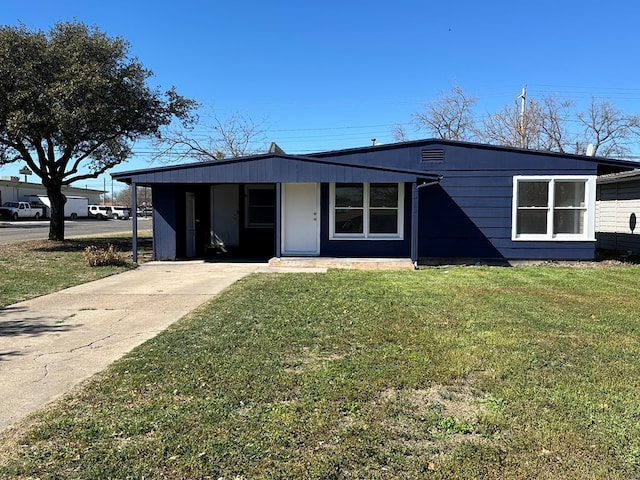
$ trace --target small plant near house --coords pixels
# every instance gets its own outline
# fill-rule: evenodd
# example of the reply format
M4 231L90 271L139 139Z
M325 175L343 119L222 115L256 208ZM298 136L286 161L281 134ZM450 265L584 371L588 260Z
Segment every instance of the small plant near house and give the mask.
M69 239L62 242L51 242L47 240L36 240L0 245L0 308L2 307L108 276L136 268L136 264L131 261L132 237L126 235L115 235ZM105 246L110 243L128 259L124 265L105 266L101 268L92 268L85 257L86 248L92 245ZM138 263L142 263L151 259L151 231L138 232Z
M96 266L120 266L125 264L126 262L125 256L115 248L113 244L108 244L107 249L101 249L93 245L86 247L84 253L85 258L89 266L95 267Z

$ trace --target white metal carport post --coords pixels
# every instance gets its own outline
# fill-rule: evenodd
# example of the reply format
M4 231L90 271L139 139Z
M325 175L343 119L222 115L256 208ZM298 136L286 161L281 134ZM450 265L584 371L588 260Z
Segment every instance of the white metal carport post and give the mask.
M136 183L132 181L131 186L131 207L132 229L132 259L135 264L138 260L137 237L137 190Z

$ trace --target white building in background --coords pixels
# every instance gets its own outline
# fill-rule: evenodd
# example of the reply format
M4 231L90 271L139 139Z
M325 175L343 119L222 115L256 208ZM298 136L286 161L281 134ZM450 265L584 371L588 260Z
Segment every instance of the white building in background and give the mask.
M46 190L42 184L26 182L20 181L20 177L6 176L0 177L0 205L5 202L10 201L29 201L31 196L38 195L46 195ZM97 204L101 203L101 197L105 192L101 190L90 189L74 187L63 187L62 192L68 196L88 197L89 204Z
M633 255L640 255L640 224L638 224L638 216L640 216L640 169L627 172L600 176L597 180L596 227L597 247L606 250L614 250Z

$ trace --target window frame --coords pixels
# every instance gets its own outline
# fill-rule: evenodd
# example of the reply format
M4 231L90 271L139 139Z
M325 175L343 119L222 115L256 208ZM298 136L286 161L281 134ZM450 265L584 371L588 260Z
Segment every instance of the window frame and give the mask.
M405 192L405 184L401 182L336 182L330 183L329 204L329 236L330 240L404 240L404 222L405 208L404 204ZM336 185L341 183L358 184L363 186L363 233L336 233L335 229L336 211ZM396 233L370 233L370 212L373 210L379 210L383 207L371 207L371 191L370 189L372 184L376 185L381 184L393 184L398 186L397 223L397 229Z
M595 241L596 176L582 175L573 176L569 175L513 176L512 216L511 239L515 241ZM518 197L520 184L527 182L548 182L546 213L547 231L543 234L534 234L530 233L518 234L518 212L526 208L518 206ZM584 207L557 207L555 203L555 184L564 182L574 183L583 182L585 187L584 198ZM556 210L584 210L584 228L582 233L554 233L554 222ZM529 207L538 210L546 207Z

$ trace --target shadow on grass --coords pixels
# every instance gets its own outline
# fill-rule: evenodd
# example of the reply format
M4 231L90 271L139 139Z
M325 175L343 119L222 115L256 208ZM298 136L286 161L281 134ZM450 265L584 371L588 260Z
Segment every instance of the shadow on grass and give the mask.
M132 251L132 241L130 237L86 237L88 238L69 239L61 241L43 241L34 246L33 250L47 252L83 252L87 247L92 246L106 249L109 245L113 245L115 249L121 252ZM138 238L138 250L142 252L152 250L152 238L148 237Z

